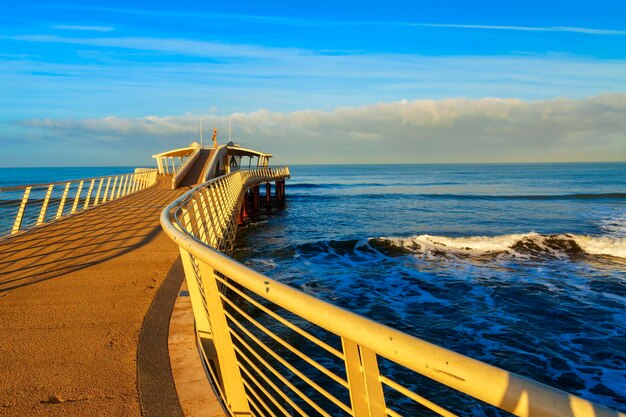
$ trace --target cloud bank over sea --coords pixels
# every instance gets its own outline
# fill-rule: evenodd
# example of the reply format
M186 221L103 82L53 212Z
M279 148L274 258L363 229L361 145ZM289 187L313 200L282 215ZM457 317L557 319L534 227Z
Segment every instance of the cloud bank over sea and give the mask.
M214 113L129 118L115 117L76 119L25 119L6 122L4 130L11 133L0 135L0 142L8 159L0 161L2 166L19 165L17 156L26 141L40 148L48 146L64 150L67 157L49 165L85 165L103 158L94 156L94 151L118 156L110 165L143 163L150 164L147 155L168 149L184 146L199 137L199 121L202 116L207 143L213 127L218 128L220 143L227 142L229 117L232 121L234 142L278 155L277 163L378 163L470 162L626 161L626 94L603 94L582 99L560 98L532 101L510 98L407 100L325 110L304 110L288 112L278 112L262 109L250 112L218 115ZM23 145L13 146L17 140Z

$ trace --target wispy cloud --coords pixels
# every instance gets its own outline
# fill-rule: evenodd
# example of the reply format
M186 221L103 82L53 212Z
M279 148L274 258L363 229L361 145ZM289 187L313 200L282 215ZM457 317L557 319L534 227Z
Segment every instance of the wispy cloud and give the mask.
M338 20L303 18L290 16L253 15L247 14L194 12L182 10L139 9L110 7L88 6L80 6L79 9L112 13L127 14L159 17L193 19L213 19L264 22L277 25L302 26L340 27L361 26L374 26L379 27L383 26L418 27L431 27L465 29L498 30L535 32L555 32L574 33L592 35L626 35L626 30L620 29L576 27L566 26L528 26L506 25L472 24L463 24L439 22L384 21L386 20ZM44 6L54 8L62 8L65 6ZM72 5L73 9L78 8Z
M226 132L229 118L233 121L234 136L240 143L276 154L282 162L297 163L381 162L486 162L626 160L626 94L607 94L579 100L560 98L532 102L515 99L461 99L400 101L366 106L337 108L331 111L309 110L284 113L264 110L220 116L208 114L202 115L206 126L219 128L219 132ZM90 148L114 144L120 149L131 148L146 153L183 145L197 137L198 114L186 114L180 116L129 118L110 117L98 119L35 119L12 122L26 131L25 136L41 134L55 141L55 148L62 152L65 142L71 141L73 147L80 140L90 144Z
M78 25L54 25L50 28L60 30L78 31L97 32L110 32L116 29L110 26L100 26Z
M167 53L183 54L189 56L220 57L233 57L266 58L280 56L302 54L306 51L295 48L277 48L254 45L223 43L225 42L175 38L124 37L108 37L94 38L68 37L44 34L46 35L30 35L0 36L0 39L10 39L28 42L84 45L102 47L120 48Z
M447 28L468 29L495 30L520 31L535 32L565 32L595 35L626 35L626 30L602 29L579 27L556 26L546 27L520 26L492 25L457 24L439 23L411 23L410 25L418 26Z

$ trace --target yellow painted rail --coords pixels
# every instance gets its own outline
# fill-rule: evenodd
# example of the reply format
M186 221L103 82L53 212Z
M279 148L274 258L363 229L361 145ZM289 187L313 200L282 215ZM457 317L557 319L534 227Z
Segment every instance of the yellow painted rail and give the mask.
M134 173L118 175L67 181L47 184L41 184L0 188L0 238L12 235L29 229L117 199L146 188L156 183L157 169L136 168Z
M290 176L287 168L264 168L235 172L208 182L191 190L166 208L160 219L165 232L179 245L194 312L199 346L212 379L228 412L233 416L278 416L307 415L340 416L463 415L478 407L501 409L484 415L503 415L581 417L626 416L578 397L440 347L334 306L256 272L228 257L233 248L238 214L247 190L264 182L281 181Z

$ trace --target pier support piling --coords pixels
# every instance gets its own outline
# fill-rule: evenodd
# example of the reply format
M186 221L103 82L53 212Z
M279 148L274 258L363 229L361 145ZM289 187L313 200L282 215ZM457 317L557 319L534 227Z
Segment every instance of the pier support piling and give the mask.
M258 211L260 207L260 187L259 185L252 187L252 191L253 209L254 211Z
M275 184L277 204L280 207L284 206L285 186L285 181L283 180L277 180Z
M249 191L245 191L243 195L243 197L239 212L237 219L237 224L239 225L243 224L245 220L249 217Z

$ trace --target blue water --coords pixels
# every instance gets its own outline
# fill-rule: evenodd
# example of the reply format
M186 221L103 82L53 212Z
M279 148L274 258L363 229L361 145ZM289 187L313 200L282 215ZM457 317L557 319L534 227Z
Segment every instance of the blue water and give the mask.
M134 172L135 167L123 166L118 166L114 167L45 167L17 168L0 168L0 188L22 185L39 184L45 184L70 180L98 177L130 173Z
M431 165L348 165L291 167L292 178L287 182L287 204L283 211L250 223L240 230L236 257L257 270L325 300L434 343L622 411L626 409L626 163L599 164Z

